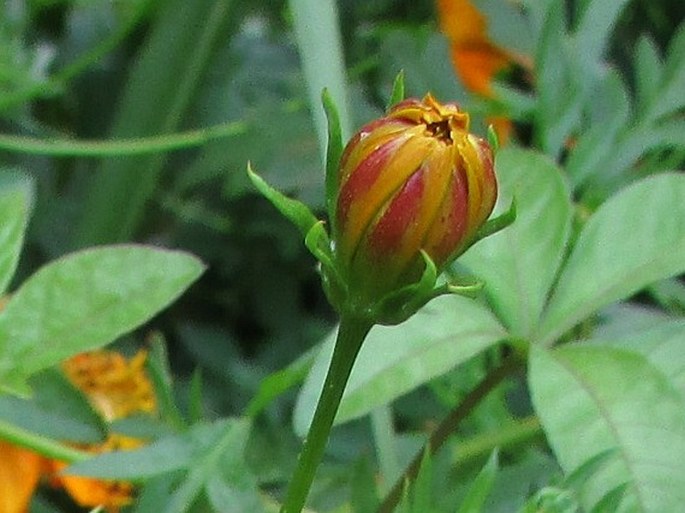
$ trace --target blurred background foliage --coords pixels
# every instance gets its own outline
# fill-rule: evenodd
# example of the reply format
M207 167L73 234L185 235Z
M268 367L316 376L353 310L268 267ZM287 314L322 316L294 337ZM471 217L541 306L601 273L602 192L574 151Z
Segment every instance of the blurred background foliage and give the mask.
M282 0L4 0L0 20L0 133L23 138L13 148L6 138L0 148L0 164L25 169L35 178L37 194L17 283L46 262L78 248L105 243L133 241L186 249L208 264L208 272L169 310L120 344L133 347L157 330L166 338L176 397L183 406L190 400L193 372L202 371L204 408L209 419L242 414L266 376L290 364L327 336L337 321L321 290L314 261L300 241L297 231L249 187L244 170L248 160L277 188L301 199L323 215L323 164L288 5ZM453 67L449 34L442 33L435 1L429 0L341 0L337 3L347 77L350 122L355 128L384 110L396 72L405 71L408 96L431 91L441 100L456 100L474 112L473 129L484 134L486 120L496 115L510 120L510 141L542 150L560 163L580 169L571 179L579 204L591 211L622 183L581 175L587 161L572 155L591 130L593 137L622 142L620 128L606 112L576 109L588 122L571 121L554 141L531 104L534 81L531 76L538 34L526 28L522 5L534 12L530 2L487 0L475 2L487 19L492 43L516 56L491 95L476 94L465 86ZM665 56L685 15L683 0L632 0L620 9L604 59L623 81L628 98L639 98L641 84L634 63L643 37L648 35L654 55ZM393 403L402 462L420 446L418 435L483 376L487 353ZM265 490L288 478L299 444L290 426L295 395L293 390L268 406L253 434L252 468ZM311 500L322 507L340 502L340 482L348 482L350 465L359 471L352 475L368 476L371 424L367 417L340 427L331 447L341 466L327 464ZM506 498L545 486L558 467L544 452L529 448L504 454L490 512L509 511ZM232 134L166 153L77 157L81 141L129 139L191 131L226 124ZM511 417L504 402L525 413L531 411L522 381L507 392L490 396L464 425L462 436L484 432ZM677 132L681 142L636 154L642 174L682 165L685 154L682 132ZM71 142L76 150L63 157L32 149L27 140ZM567 0L563 9L571 28L591 1ZM448 480L454 459L447 454L433 461L432 473ZM483 459L470 461L467 450L460 473L480 470ZM457 488L440 500L452 505L465 491ZM673 300L672 287L660 296ZM670 303L682 309L683 299Z

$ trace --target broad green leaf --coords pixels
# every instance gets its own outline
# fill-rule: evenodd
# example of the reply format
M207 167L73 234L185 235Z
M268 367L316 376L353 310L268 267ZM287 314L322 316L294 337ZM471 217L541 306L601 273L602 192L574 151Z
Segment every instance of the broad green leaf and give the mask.
M29 382L33 394L30 400L0 394L0 419L4 421L39 435L58 440L83 443L95 443L103 441L106 435L107 429L103 421L82 393L71 384L62 373L53 369L49 369L31 378Z
M500 205L509 205L513 196L517 200L517 217L514 223L500 232L479 242L458 260L485 282L485 290L493 309L512 335L524 337L529 336L536 328L546 300L564 253L569 231L572 212L568 189L557 167L545 157L537 153L516 149L503 149L497 155L496 168L500 185Z
M643 356L670 381L681 394L685 401L685 355L684 351L685 345L685 319L662 320L658 325L632 330L631 334L612 338L605 337L592 338L592 343L610 346L635 352Z
M685 176L677 174L662 174L641 181L625 189L602 205L585 225L561 274L559 281L545 313L537 338L542 342L550 343L567 330L600 308L627 297L654 281L685 272Z
M0 169L0 297L4 293L16 269L21 249L31 207L33 192L33 185L28 176L14 170Z
M65 474L95 477L105 479L139 480L149 478L170 472L188 469L212 451L215 446L226 437L233 436L236 422L227 418L210 424L202 424L194 426L183 434L168 436L138 450L104 453L91 459L73 464L64 471Z
M34 373L56 364L74 354L105 345L142 324L178 297L204 271L200 260L186 253L133 245L123 245L89 249L68 255L41 268L18 289L0 315L0 380L15 385Z
M615 450L616 454L582 486L581 500L586 510L590 510L607 496L627 484L620 507L614 513L660 513L679 510L685 500L685 414L685 403L670 381L641 355L620 349L581 344L550 351L533 347L530 354L529 384L533 403L549 442L565 472L569 474L606 451Z
M457 513L478 513L482 511L486 500L492 489L497 474L498 464L498 452L495 450L474 480L459 508Z
M457 296L444 296L434 300L403 324L391 327L377 326L372 329L362 347L355 363L336 418L336 424L364 415L380 405L387 403L453 368L504 338L506 333L489 311L483 306L471 300ZM303 435L307 432L333 352L334 334L325 342L299 395L294 414L294 422L296 433Z

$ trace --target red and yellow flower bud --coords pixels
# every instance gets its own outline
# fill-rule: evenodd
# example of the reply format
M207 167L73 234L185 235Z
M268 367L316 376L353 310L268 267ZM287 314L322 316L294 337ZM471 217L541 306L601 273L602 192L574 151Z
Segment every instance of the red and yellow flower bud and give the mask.
M350 294L362 303L371 303L398 289L418 281L425 264L420 252L425 251L436 265L438 271L467 248L489 216L495 204L497 193L492 150L485 140L469 133L469 116L453 103L441 104L428 94L423 100L407 99L394 106L386 116L362 127L350 141L343 152L337 177L338 192L332 220L336 259Z

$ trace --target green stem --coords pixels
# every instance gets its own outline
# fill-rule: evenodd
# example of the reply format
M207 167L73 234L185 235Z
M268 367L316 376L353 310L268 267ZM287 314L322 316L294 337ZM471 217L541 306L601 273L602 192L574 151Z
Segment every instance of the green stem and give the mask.
M382 477L382 483L381 492L384 494L388 492L389 488L401 471L401 467L398 461L397 453L395 445L395 434L393 426L392 413L391 409L389 405L383 405L371 412L371 421L373 436Z
M518 420L507 426L494 432L478 435L461 443L457 448L456 459L454 463L454 467L462 467L468 464L474 460L486 456L491 453L493 449L498 448L502 449L529 442L530 440L540 436L542 432L542 428L539 420L534 414L525 418Z
M338 332L333 355L315 413L287 491L285 500L281 509L281 513L300 513L303 508L317 468L322 458L334 419L355 360L363 341L373 325L366 320L343 315Z
M20 153L58 157L116 157L165 152L199 146L215 139L234 136L245 132L247 128L246 122L236 121L201 129L166 135L113 140L90 141L62 139L39 139L28 137L0 134L0 149Z
M72 463L90 458L91 455L82 451L69 447L59 442L43 436L33 433L11 424L0 420L0 439L5 440L13 444L30 450L46 457L68 463Z
M520 368L520 361L514 357L509 357L498 367L494 369L466 396L462 402L458 404L440 424L431 435L425 447L417 453L414 459L396 482L394 486L377 510L377 513L392 513L399 501L405 486L416 478L427 450L432 457L442 446L452 433L456 431L460 424L486 396L508 376Z

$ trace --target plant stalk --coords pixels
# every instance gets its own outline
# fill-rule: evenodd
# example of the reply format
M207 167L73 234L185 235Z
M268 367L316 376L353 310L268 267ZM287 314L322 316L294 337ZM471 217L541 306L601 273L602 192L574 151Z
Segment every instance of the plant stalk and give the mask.
M11 424L0 420L0 440L4 440L13 444L27 449L46 457L68 463L73 463L90 458L92 455L82 451L70 447L52 439L33 433Z
M480 402L484 398L506 378L520 367L519 359L511 355L498 367L494 369L456 406L432 433L424 448L418 452L413 460L396 482L377 510L377 513L392 513L397 505L408 482L412 481L416 478L426 451L432 456L439 450L453 432L455 432L459 425L473 410Z
M365 338L372 326L367 320L342 315L332 359L309 431L298 459L297 466L289 484L280 513L300 513L303 508L317 468L322 458L334 419L355 360Z

